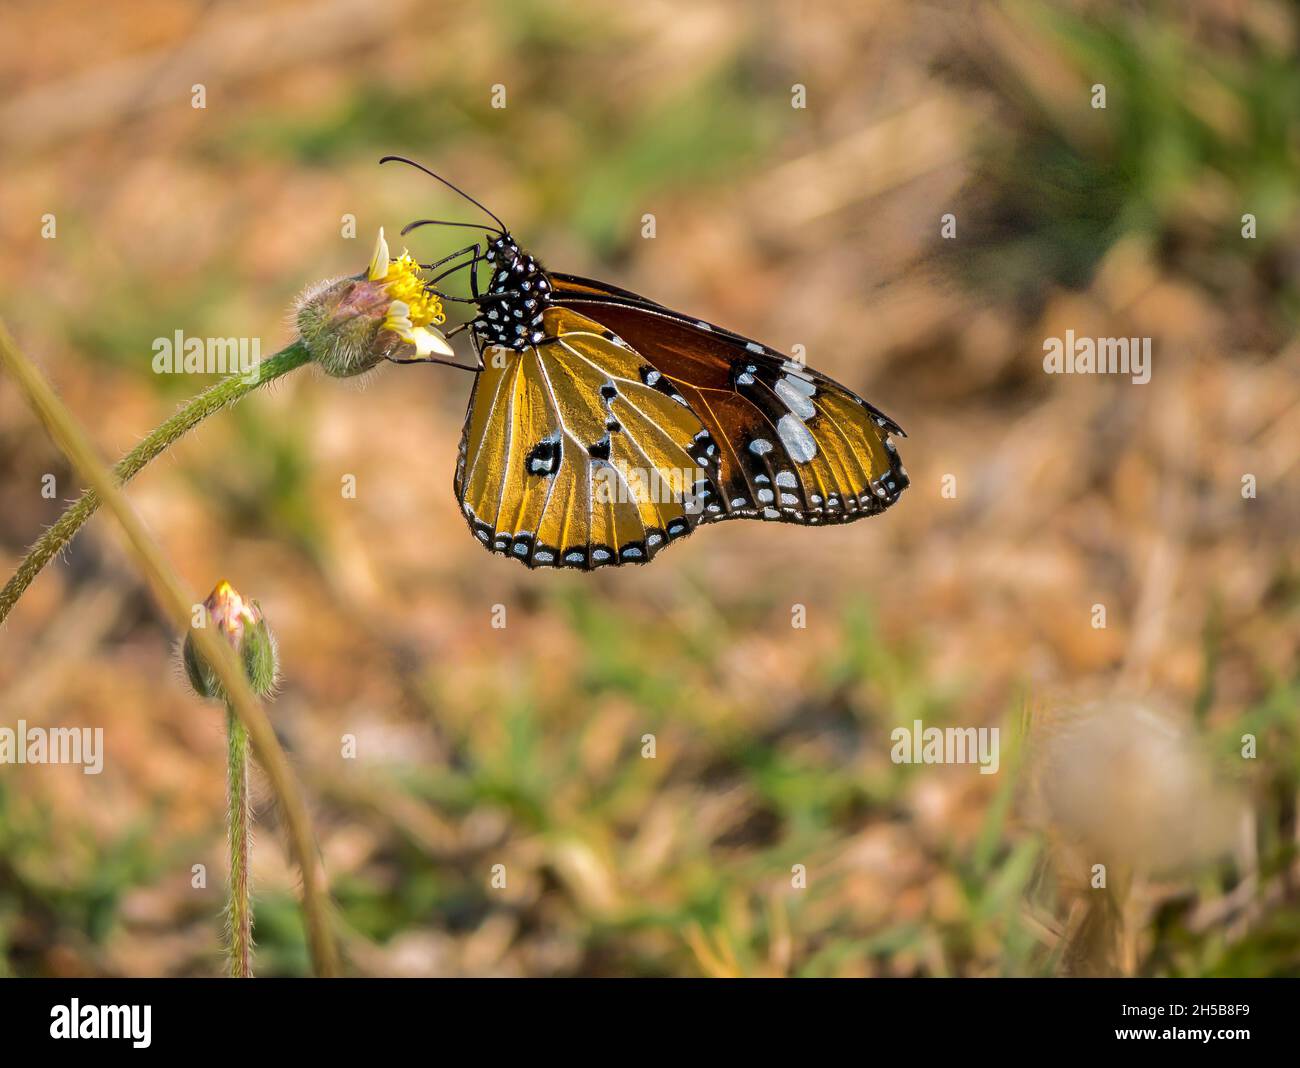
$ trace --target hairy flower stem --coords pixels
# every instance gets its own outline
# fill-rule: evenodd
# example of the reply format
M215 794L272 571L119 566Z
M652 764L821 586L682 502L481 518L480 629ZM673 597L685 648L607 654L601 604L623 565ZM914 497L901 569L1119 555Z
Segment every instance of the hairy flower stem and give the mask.
M228 913L229 929L229 975L236 978L252 978L252 922L249 862L252 823L249 790L249 736L233 707L227 706L228 764L228 826L230 857Z
M325 978L338 975L339 965L324 874L306 806L287 758L234 650L213 629L191 626L193 598L125 498L120 486L96 455L85 434L34 365L17 348L0 321L0 368L9 373L51 436L79 473L104 501L122 529L130 549L152 584L165 613L181 633L188 632L200 656L209 664L249 734L253 750L283 811L291 852L302 876L302 899L307 938L315 973Z
M310 361L311 357L302 341L298 340L259 363L257 378L250 380L239 374L229 376L193 398L173 416L158 427L117 463L112 471L120 484L125 484L149 463L210 415L236 402L249 393ZM86 490L43 535L30 550L13 576L0 593L0 620L2 624L27 588L48 562L59 553L100 506L100 497L92 490Z

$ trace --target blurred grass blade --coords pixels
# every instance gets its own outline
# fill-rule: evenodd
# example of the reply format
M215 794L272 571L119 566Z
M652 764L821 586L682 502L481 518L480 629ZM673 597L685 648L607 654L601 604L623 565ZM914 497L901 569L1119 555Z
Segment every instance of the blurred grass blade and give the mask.
M291 848L303 879L303 905L315 972L321 976L337 976L339 967L315 840L307 810L282 748L232 649L211 628L189 628L194 598L186 593L180 580L75 421L36 367L17 349L4 324L0 322L0 361L17 383L52 438L117 519L142 570L148 575L163 609L181 633L188 633L220 680L236 713L249 732L257 757L266 772L288 823Z

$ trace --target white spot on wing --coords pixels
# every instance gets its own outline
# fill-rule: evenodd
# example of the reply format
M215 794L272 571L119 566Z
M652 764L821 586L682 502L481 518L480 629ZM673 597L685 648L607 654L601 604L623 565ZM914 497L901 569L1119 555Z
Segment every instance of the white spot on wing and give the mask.
M775 392L786 405L801 421L812 418L816 413L815 407L807 394L795 387L792 383L799 382L802 386L807 384L791 376L787 375L778 380L775 385Z
M779 420L777 430L783 446L792 460L798 463L807 463L817 455L817 446L814 437L802 421L793 414L787 414Z
M791 375L786 376L786 381L789 387L809 397L813 396L816 392L816 383L810 379Z

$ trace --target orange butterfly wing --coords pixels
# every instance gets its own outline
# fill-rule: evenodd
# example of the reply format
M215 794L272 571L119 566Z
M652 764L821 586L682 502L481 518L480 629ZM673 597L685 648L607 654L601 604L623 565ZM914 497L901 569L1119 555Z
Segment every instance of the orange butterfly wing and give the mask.
M472 532L491 550L514 557L529 566L594 568L622 563L647 563L665 545L690 533L702 515L717 510L717 450L702 423L664 379L648 372L646 362L597 324L572 310L549 306L542 322L551 342L518 350L494 346L481 348L484 367L476 379L463 432L454 488Z
M880 513L896 501L909 482L890 435L903 433L891 419L837 383L748 339L603 283L559 274L547 276L554 292L541 321L546 341L517 350L476 341L485 369L478 375L465 421L454 489L471 529L486 547L534 567L593 567L648 562L663 547L703 523L747 517L805 524L845 522Z
M552 274L555 302L584 314L615 333L671 382L709 431L720 452L721 512L702 515L703 522L742 517L810 524L850 521L882 512L893 504L910 483L890 435L904 433L889 417L831 379L742 336L680 314L624 290L574 276Z

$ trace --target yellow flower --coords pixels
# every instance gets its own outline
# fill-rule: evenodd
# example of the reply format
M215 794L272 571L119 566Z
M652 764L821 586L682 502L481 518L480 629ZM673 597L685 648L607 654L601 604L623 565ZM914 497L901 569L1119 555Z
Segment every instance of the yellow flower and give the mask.
M438 326L447 320L441 300L426 288L417 264L407 252L392 260L382 228L367 270L359 275L320 284L304 292L297 305L297 323L302 338L316 361L328 374L341 378L357 375L375 366L380 360L455 355Z
M439 326L447 320L440 298L428 291L418 273L420 267L406 251L398 259L391 259L384 232L381 226L368 271L368 280L383 284L385 292L392 298L385 317L384 327L415 346L418 355L423 356L432 354L453 355L453 351L440 331L427 329L431 326Z

